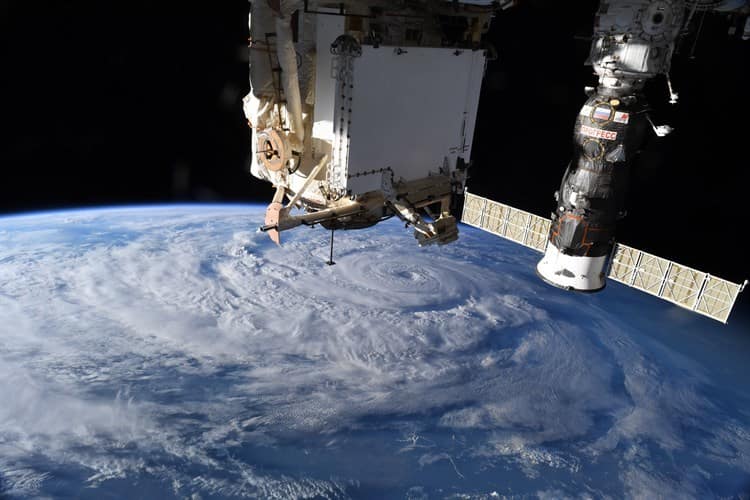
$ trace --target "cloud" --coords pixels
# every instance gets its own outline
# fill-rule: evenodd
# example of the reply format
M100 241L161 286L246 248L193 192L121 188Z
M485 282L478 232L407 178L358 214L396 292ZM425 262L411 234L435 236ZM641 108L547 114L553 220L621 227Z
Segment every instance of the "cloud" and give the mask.
M545 476L547 469L577 481L576 486L597 496L603 491L596 476L601 467L621 470L621 490L633 496L669 491L678 476L688 481L678 491L694 497L712 491L715 469L736 478L750 471L747 414L732 409L743 404L713 393L713 374L691 356L678 354L635 318L613 319L603 298L569 296L532 280L534 255L467 228L456 245L418 250L397 223L345 234L336 243L336 266L326 266L328 234L299 228L280 249L254 230L263 214L247 207L174 208L71 213L9 219L0 248L0 376L6 382L0 388L0 474L7 490L42 495L55 467L73 467L89 485L108 485L110 479L148 476L167 486L164 495L345 496L358 487L362 475L341 464L359 460L345 454L363 449L386 470L401 463L426 471L450 465L457 479L482 477L483 471L503 467L523 491L566 491ZM346 472L342 479L320 476L305 452L320 453ZM711 465L708 476L682 462L664 458L678 453ZM418 436L417 445L404 446L404 435ZM623 489L632 481L640 481L641 489Z

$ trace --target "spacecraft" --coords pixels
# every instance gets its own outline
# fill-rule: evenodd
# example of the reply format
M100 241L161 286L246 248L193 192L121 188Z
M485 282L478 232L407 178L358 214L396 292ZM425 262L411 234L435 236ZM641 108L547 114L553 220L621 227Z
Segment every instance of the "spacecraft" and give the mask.
M518 0L488 1L390 0L259 0L251 2L249 51L251 91L242 102L253 135L250 173L276 187L262 229L278 244L282 232L301 225L319 225L332 230L366 228L395 215L413 228L419 245L451 243L458 238L457 215L464 222L544 253L535 270L544 281L559 288L588 292L601 290L610 278L725 323L737 297L747 282L739 285L618 243L615 239L616 222L623 217L629 169L647 133L669 134L669 126L653 124L642 91L646 81L659 74L667 76L676 42L688 30L696 13L724 11L742 21L750 11L746 0L601 0L596 16L589 62L600 79L597 88L591 88L574 127L574 153L555 196L555 208L549 220L467 192L466 185L481 85L490 51L482 44L494 16L514 6ZM671 102L679 98L669 84ZM750 23L746 21L741 35L744 39Z

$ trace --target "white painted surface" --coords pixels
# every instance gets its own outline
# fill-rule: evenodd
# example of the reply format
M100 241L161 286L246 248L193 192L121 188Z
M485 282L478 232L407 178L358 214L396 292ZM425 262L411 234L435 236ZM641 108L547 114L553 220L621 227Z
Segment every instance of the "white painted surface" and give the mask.
M549 243L544 256L537 266L537 271L544 280L556 286L579 291L597 291L605 286L605 268L607 256L596 257L576 256L566 255L562 253L553 245Z
M411 180L427 177L430 173L437 173L446 158L452 170L459 156L469 161L485 59L483 51L463 50L456 54L456 49L413 47L404 48L405 53L398 55L396 47L382 47L363 46L363 55L354 61L354 79L352 121L350 127L349 176L389 167L393 169L395 178ZM356 194L380 188L381 174L349 179L349 188Z
M336 37L344 33L344 18L339 16L317 15L316 52L316 75L314 121L312 137L333 142L334 134L333 130L335 79L332 72L332 55L330 51L330 47ZM335 12L337 9L327 9Z

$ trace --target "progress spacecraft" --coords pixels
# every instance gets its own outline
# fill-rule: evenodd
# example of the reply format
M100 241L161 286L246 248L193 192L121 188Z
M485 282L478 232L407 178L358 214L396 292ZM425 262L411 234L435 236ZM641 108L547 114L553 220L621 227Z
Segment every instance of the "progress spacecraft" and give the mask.
M586 89L589 96L575 122L574 154L555 196L556 204L550 220L467 192L466 183L481 85L489 52L482 42L494 16L518 1L354 0L255 0L250 8L250 93L244 98L244 110L253 134L251 174L274 185L276 190L262 228L278 244L281 232L302 225L320 225L331 230L366 228L395 215L413 227L419 245L452 243L459 237L456 217L461 210L462 221L543 252L536 273L549 284L571 290L591 292L603 289L608 277L725 323L744 284L737 284L615 242L616 221L625 215L624 201L630 167L647 133L669 134L670 127L652 123L643 93L644 82L657 75L668 75L676 41L691 28L696 12L719 11L745 19L742 39L750 39L750 8L744 0L601 0L595 20L589 61L599 78L598 87ZM678 99L669 83L671 102Z

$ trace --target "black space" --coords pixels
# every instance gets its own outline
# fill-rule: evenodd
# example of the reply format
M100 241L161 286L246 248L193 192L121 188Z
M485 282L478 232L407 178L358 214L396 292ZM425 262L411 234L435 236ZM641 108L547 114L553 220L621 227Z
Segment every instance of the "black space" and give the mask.
M65 207L171 201L268 201L271 187L247 174L250 135L241 110L241 98L248 90L246 48L248 3L244 0L193 3L168 0L58 0L32 1L14 0L0 4L2 119L0 213ZM686 38L673 62L673 81L681 97L678 106L669 106L664 78L654 79L647 89L656 123L670 123L677 131L665 139L650 138L636 170L629 200L629 215L619 227L620 241L735 281L750 277L740 213L748 194L750 43L727 37L728 18L707 15L692 58L693 38ZM583 86L596 84L591 67L585 66L596 1L534 0L497 16L489 37L499 52L499 59L489 64L481 99L469 188L474 192L547 217L554 206L553 198L571 153L573 122L585 98Z

